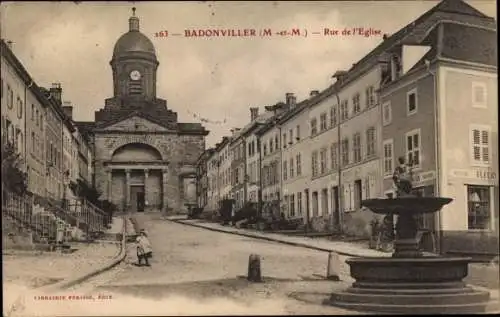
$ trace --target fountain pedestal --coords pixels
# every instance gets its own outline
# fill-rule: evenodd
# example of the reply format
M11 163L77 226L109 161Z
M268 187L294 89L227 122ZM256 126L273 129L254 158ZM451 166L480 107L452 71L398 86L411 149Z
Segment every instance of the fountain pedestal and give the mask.
M440 314L447 313L456 314L484 312L490 296L489 292L476 290L466 285L462 280L468 275L468 265L471 259L463 257L424 256L419 249L419 242L416 237L418 230L414 215L435 212L452 200L447 198L419 197L403 197L394 199L374 199L363 201L363 205L375 212L381 214L397 214L395 250L392 257L382 258L371 258L367 257L353 258L346 261L350 267L351 275L356 281L346 290L333 293L328 303L340 307L362 311L371 311L402 314Z

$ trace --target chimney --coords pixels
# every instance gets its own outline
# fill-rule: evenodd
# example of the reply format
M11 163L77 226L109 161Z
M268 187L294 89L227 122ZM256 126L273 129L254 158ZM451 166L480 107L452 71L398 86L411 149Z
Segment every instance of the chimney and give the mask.
M342 70L338 70L340 71L336 71L334 75L333 74L332 78L336 78L337 80L337 82L342 83L345 78L345 77L347 74L347 72Z
M69 119L73 120L72 115L73 108L70 101L64 101L63 103L63 107L62 107L64 112Z
M384 34L383 35L383 40L387 40L389 36L390 35L386 33Z
M61 104L62 90L61 85L60 83L52 83L52 86L49 91L50 91L50 94L54 100L55 99L58 103L60 106Z
M294 107L296 103L296 98L294 94L295 93L286 93L286 105L290 107Z
M240 132L240 128L234 128L229 131L232 133L232 136L236 136L235 135L239 130Z
M251 118L251 122L252 122L258 117L259 109L258 107L252 107L250 108Z
M315 96L319 94L319 91L317 90L311 90L310 93L310 97L311 97Z
M10 40L6 41L7 46L11 49L12 49L12 43L14 43Z

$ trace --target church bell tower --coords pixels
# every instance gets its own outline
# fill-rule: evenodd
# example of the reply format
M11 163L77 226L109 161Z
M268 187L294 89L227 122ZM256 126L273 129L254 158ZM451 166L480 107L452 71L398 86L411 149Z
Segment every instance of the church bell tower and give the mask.
M114 93L114 99L120 101L119 104L128 104L129 102L152 101L156 100L156 74L159 63L156 57L155 49L153 43L143 34L139 31L139 19L135 13L136 9L132 8L132 15L129 19L129 31L121 36L116 43L113 52L113 56L110 62L112 68Z

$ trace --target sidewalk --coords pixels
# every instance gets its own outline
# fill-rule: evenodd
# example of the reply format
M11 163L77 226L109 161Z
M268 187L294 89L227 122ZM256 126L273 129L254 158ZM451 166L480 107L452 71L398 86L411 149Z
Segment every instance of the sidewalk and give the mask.
M197 219L189 220L182 220L177 217L168 217L167 219L175 222L194 226L216 231L241 235L254 238L262 239L279 242L291 245L304 247L320 251L329 252L335 252L342 256L353 257L361 256L370 257L390 257L392 253L386 253L370 249L362 244L342 241L330 241L325 239L295 236L289 236L281 234L261 232L248 229L239 229L234 227L226 226Z
M51 252L3 250L3 278L4 302L4 312L7 311L20 295L31 289L52 285L58 282L76 277L83 273L93 271L108 264L120 254L121 248L119 241L110 244L109 241L86 243L71 243L71 247L78 250L72 253ZM121 218L116 218L113 222L114 226L106 233L115 234L122 233L123 227L123 222Z

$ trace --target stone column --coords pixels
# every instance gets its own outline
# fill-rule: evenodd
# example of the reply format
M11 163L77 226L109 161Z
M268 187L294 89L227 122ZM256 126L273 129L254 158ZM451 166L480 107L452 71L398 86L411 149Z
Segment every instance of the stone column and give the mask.
M167 207L174 207L172 206L168 206L167 186L168 169L163 167L162 172L162 212L166 214L168 210L167 211Z
M107 172L107 197L108 201L111 201L112 199L112 169L110 168L108 168L106 172Z
M145 206L145 210L148 210L151 202L149 195L150 191L148 189L148 183L149 171L148 169L144 169L144 182Z
M125 199L127 211L131 210L130 209L130 170L128 169L125 170L126 176L126 190Z

